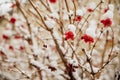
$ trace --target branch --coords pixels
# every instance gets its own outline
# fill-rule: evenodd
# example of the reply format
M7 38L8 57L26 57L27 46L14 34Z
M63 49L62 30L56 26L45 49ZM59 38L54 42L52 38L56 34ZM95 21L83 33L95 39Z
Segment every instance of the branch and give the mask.
M46 5L42 0L39 0L44 7L50 12L51 12L50 8L47 6Z
M68 14L70 11L69 12L69 7L67 1L67 0L65 0L65 2ZM69 22L71 25L71 15L67 15L69 16Z
M22 9L21 10L20 3L19 4L18 0L16 0L16 4L19 10L20 10L24 17L26 21L28 28L29 33L30 31L30 36L31 38L32 36L31 33L32 35L32 31L30 25L30 24L27 17ZM31 43L28 43L32 45L34 43L32 43L32 39L30 38L30 41ZM28 40L28 42L29 42L29 41Z

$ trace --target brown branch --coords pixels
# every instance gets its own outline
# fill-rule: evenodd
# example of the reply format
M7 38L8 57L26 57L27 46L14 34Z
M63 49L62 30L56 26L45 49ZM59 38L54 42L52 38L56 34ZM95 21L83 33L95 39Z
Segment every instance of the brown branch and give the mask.
M92 62L91 60L86 53L85 49L82 49L82 50L84 53L87 59L88 64L89 63L91 69L91 73L93 77L94 75L95 74L92 66L92 65L91 61Z
M50 12L51 12L50 8L47 6L46 5L42 0L39 0L44 7Z
M68 14L70 11L69 12L69 7L67 1L67 0L65 0L65 4L67 9ZM71 25L71 15L67 15L69 16L69 22Z
M115 56L111 59L110 60L111 56L112 52L113 52L114 42L114 32L112 28L113 27L110 27L112 31L112 45L110 53L108 56L108 61L103 65L102 66L95 74L95 75L105 68L113 59L117 57L117 55Z
M112 28L113 27L110 27L112 31L112 44L110 54L108 56L108 60L109 60L113 51L114 45L114 32Z
M31 64L32 66L36 68L39 75L40 80L43 80L41 71L43 71L39 69L41 68L33 64Z
M36 19L39 19L36 21L36 23L46 30L46 28L44 27L45 26L41 24L38 20L41 18L37 18L40 17L29 9L28 11L34 16L35 16Z
M59 23L61 31L62 37L62 46L64 47L65 40L64 39L64 26L62 16L63 18L62 13L62 2L60 2L62 0L59 0L59 18L60 23Z
M30 24L27 17L24 12L20 6L20 2L19 4L18 0L16 0L16 4L19 10L20 10L24 17L26 21L28 28L29 33L30 31L30 36L31 38L32 36L31 37L32 32L30 25ZM31 43L28 43L32 45L34 43L32 43L32 39L30 38L30 41ZM28 40L28 42L29 42L29 41Z
M115 57L114 57L110 60L105 63L95 74L95 75L105 68L113 59L117 57L116 55Z
M75 19L76 15L76 8L75 1L77 0L72 0L74 7L74 19ZM75 20L74 21L73 19L73 25L75 21Z
M87 21L92 14L89 14L83 23L80 29L77 33L76 35L78 35L81 31ZM100 5L103 3L102 0L101 0L97 6L95 6L97 7L93 9L93 13L99 6Z
M33 7L40 17L42 22L45 26L46 28L50 33L55 43L56 47L56 49L57 49L61 59L62 60L64 65L66 68L67 70L68 67L67 62L64 57L62 50L61 50L59 45L53 34L53 30L49 29L48 28L43 19L40 12L39 11L37 7L35 7L35 6L31 0L29 0L29 1ZM74 80L72 79L76 80L75 79L72 72L67 72L68 76L69 74L70 80Z
M108 38L108 30L106 36L106 41L104 46L104 50L103 50L101 58L102 58L101 65L102 66L103 66L105 54L107 47L108 41L107 36Z
M43 19L41 14L38 9L38 6L37 8L31 0L29 0L30 3L39 16L43 24L48 31L50 30L48 28L44 21L44 19Z
M77 35L75 38L76 40L77 36L80 36L82 33L82 29L84 26L86 22L88 22L89 17L93 14L89 14L81 26L81 27L77 33L76 31L76 35ZM93 13L97 8L98 7L103 3L102 0L101 0L94 10L93 9ZM79 45L80 40L78 38L77 40L77 49L75 50L77 50L80 44ZM93 48L94 50L94 45ZM81 33L81 34L80 35L80 33ZM95 44L96 44L96 43L95 42Z
M100 34L97 39L93 45L92 49L91 50L90 55L92 55L93 50L95 47L97 43L103 32L103 27L100 32Z
M14 68L16 68L22 75L26 76L27 79L30 79L30 77L24 72L15 65L14 64Z
M71 48L73 52L72 53L72 57L76 56L74 57L77 59L79 68L83 70L82 71L84 70L85 71L90 74L92 74L85 68L81 66L83 65L81 65L79 57L77 55L76 50L73 49L72 45L68 42L67 42L70 47Z
M56 45L56 47L59 53L62 60L64 64L65 65L66 65L66 61L64 59L62 50L60 48L58 43L57 42L57 41L53 35L53 34L52 30L49 30L42 17L40 12L38 10L36 6L35 8L35 6L31 0L29 0L29 1L33 7L39 15L41 19L47 30L51 33L52 37L53 38Z

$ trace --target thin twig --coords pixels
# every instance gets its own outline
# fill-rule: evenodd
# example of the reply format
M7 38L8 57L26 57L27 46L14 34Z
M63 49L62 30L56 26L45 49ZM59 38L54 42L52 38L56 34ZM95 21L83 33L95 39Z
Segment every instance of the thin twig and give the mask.
M21 74L26 76L26 78L30 79L30 78L26 73L21 70L15 65L14 64L14 68L16 68L20 73L21 71Z
M65 0L65 4L67 9L68 14L70 11L69 12L69 7L67 1L67 0ZM71 25L71 15L67 15L69 16L69 22Z
M18 0L16 0L16 4L19 10L20 10L24 17L26 21L28 27L29 33L30 31L30 36L31 38L32 36L31 33L32 35L32 31L30 25L30 24L27 17L24 12L20 6L20 2L19 4ZM30 44L32 45L33 43L32 44L32 39L30 38L31 42Z
M49 31L48 27L47 26L44 21L44 19L43 19L41 14L38 9L38 6L37 8L31 0L29 0L30 3L34 9L38 14L39 15L42 22L47 30Z
M95 73L94 72L91 61L87 54L86 53L85 49L82 49L82 50L86 56L87 60L88 64L89 63L91 70L91 74L94 76Z
M92 14L89 14L86 18L82 25L80 29L77 33L76 35L78 35L81 31L87 21ZM97 6L93 9L93 13L99 6L99 4L100 6L102 2L103 4L102 0L101 0Z
M108 41L107 36L108 38L108 32L107 30L106 38L106 42L104 46L104 50L103 50L101 58L102 58L101 65L102 66L103 66L105 54L107 47Z
M92 49L91 50L90 55L92 55L93 50L95 47L98 41L98 40L101 36L104 31L103 32L103 27L100 32L100 34L97 39L93 45Z
M113 27L110 27L112 31L112 44L110 54L108 56L108 60L109 60L113 51L114 45L114 32L112 28Z
M41 0L39 0L44 7L50 12L51 12L50 8Z
M42 73L41 71L43 71L39 69L41 68L33 64L30 64L37 69L39 76L40 80L43 80Z
M75 19L76 15L76 8L75 1L77 0L72 0L74 7L74 19ZM73 19L73 25L75 21L75 20L74 21Z

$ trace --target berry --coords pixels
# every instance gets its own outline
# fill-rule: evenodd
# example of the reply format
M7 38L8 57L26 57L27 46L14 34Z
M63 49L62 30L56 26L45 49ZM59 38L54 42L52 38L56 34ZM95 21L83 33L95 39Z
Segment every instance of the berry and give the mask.
M69 31L65 33L65 39L68 40L69 39L74 40L74 35L72 31Z
M92 43L94 42L94 38L86 34L85 34L80 38L83 39L87 44L87 42Z

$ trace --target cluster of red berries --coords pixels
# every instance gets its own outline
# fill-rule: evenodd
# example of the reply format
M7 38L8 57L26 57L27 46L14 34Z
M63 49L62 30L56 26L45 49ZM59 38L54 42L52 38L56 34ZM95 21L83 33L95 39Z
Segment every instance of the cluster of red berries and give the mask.
M56 3L57 0L49 0L50 3Z
M108 19L101 20L101 22L104 26L105 27L111 26L112 24L112 22L110 18L106 18Z
M87 43L93 43L94 42L94 38L89 35L85 34L80 38L82 39ZM65 40L74 40L74 33L71 31L69 31L65 33Z

